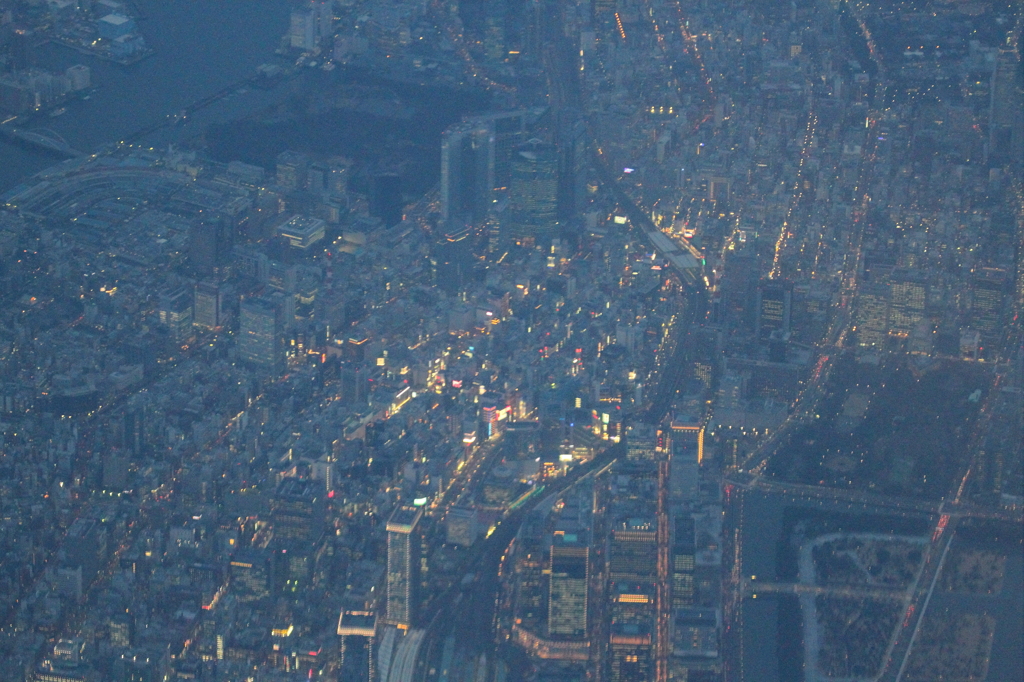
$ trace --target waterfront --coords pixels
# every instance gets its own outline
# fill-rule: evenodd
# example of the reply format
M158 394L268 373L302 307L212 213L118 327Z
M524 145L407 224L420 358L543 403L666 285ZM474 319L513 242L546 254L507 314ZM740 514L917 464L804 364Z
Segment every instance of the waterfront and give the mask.
M39 48L34 57L41 68L63 71L72 64L83 63L90 67L95 91L89 100L75 100L67 105L67 112L57 117L41 116L32 126L50 129L60 135L73 147L87 153L107 143L115 143L139 129L149 126L195 101L254 74L255 67L275 59L274 51L287 28L290 5L284 0L251 0L245 3L223 3L210 0L160 2L156 0L138 0L144 17L139 27L156 54L136 64L127 67L80 54L68 48L51 43ZM211 123L228 121L270 104L283 88L272 91L250 89L228 96L194 115L186 125L163 128L139 142L162 146L190 139ZM5 139L0 142L0 191L12 187L27 177L61 160L55 155L14 144Z

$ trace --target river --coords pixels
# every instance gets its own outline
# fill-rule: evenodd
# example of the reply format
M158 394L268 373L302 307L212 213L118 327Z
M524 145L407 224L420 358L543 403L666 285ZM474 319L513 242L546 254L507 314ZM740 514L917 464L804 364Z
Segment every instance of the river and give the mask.
M100 60L52 43L37 49L34 57L38 67L59 72L78 62L91 67L95 90L90 99L71 102L62 116L41 116L33 125L55 131L77 150L90 152L105 144L115 142L178 111L189 104L254 74L255 67L275 59L274 51L288 28L290 5L286 0L135 0L143 15L138 27L155 55L128 67ZM163 128L140 142L162 146L194 137L210 123L227 122L273 102L286 88L269 91L249 89L221 100L195 114L186 125ZM0 191L10 188L35 173L61 160L54 155L22 147L0 138Z

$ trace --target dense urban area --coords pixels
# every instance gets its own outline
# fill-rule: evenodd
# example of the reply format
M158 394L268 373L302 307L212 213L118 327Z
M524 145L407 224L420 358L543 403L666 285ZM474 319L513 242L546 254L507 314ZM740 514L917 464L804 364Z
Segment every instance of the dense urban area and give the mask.
M0 0L0 165L46 158L0 192L0 682L572 682L1007 681L1024 677L1024 71L1020 56L1024 9L1012 0L261 0L271 34L242 78L133 85L129 101L177 102L158 113L125 117L105 101L187 38L190 10L241 22L247 3L161 3L154 0ZM116 129L71 134L85 115L119 120Z

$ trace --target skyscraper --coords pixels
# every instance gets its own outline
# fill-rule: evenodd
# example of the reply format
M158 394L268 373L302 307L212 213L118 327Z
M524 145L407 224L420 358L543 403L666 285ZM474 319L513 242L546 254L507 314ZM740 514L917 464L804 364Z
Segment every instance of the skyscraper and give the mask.
M248 548L236 552L230 563L231 589L240 601L253 601L266 597L270 591L270 568L269 555L264 549L256 548Z
M659 432L655 426L648 424L639 423L630 426L627 431L626 438L627 460L655 460L659 439Z
M892 282L890 293L889 331L892 336L907 337L924 318L926 297L926 291L923 283L909 280Z
M493 187L498 190L506 190L510 187L512 158L516 151L527 139L526 131L528 120L535 114L528 110L514 110L477 116L467 120L468 124L475 126L487 126L493 134Z
M324 491L322 482L313 480L288 477L279 484L271 501L271 519L275 539L290 540L302 543L311 543L318 540L323 531L324 523Z
M867 284L860 287L855 316L855 328L858 347L862 349L883 350L888 331L889 295L888 285L880 284L871 285Z
M757 336L761 339L767 339L775 332L781 335L789 334L790 330L792 297L792 283L784 280L763 280L758 290L757 323Z
M317 38L317 14L312 7L293 8L290 16L289 35L290 46L295 49L306 50L311 50L316 46Z
M292 151L283 151L276 158L276 181L278 185L287 190L298 190L305 188L309 162L308 157L304 154Z
M557 127L558 167L558 181L557 214L560 223L574 225L581 221L584 207L586 186L587 142L586 129L580 114L574 111L561 111L558 116Z
M417 534L417 527L422 511L421 507L402 506L395 510L386 525L387 538L386 617L388 623L404 628L410 627L415 616L419 561L419 544Z
M199 282L196 286L194 292L194 311L193 320L194 324L209 329L216 329L222 325L223 307L223 293L217 284L208 282Z
M984 346L990 346L998 340L1002 332L1002 327L1006 296L1009 288L1007 274L1004 270L997 268L984 268L974 274L973 291L971 311L971 327L979 331L982 336L982 342Z
M279 369L283 358L283 324L281 307L274 301L266 297L246 299L240 306L238 347L240 359L249 364L267 371L275 371Z
M693 604L694 592L695 544L695 524L693 518L687 515L675 518L675 531L671 553L672 569L672 601L673 609L689 606Z
M681 431L674 435L672 443L673 456L671 466L672 492L674 497L685 504L692 504L697 502L699 497L699 477L702 435L701 431Z
M495 137L492 126L488 121L474 120L454 125L445 130L442 137L441 160L441 198L442 220L475 224L483 221L491 204L494 184L495 146Z
M193 333L192 326L193 318L192 297L184 287L179 287L165 292L160 298L160 308L159 312L160 322L167 328L172 340L179 345L187 343L192 339Z
M652 679L652 629L649 622L623 623L613 622L610 627L609 647L611 654L611 674L610 678L612 682L646 682Z
M648 581L652 582L656 579L657 561L657 534L655 520L631 518L621 522L618 526L612 530L609 552L609 577L613 580Z
M548 628L551 635L575 637L586 636L588 613L589 547L574 534L555 534L551 548L550 561L551 573L549 591Z
M528 245L549 240L554 236L557 222L558 155L556 147L534 138L518 148L512 158L509 213L509 234L512 239Z
M401 190L401 177L395 173L381 173L374 176L369 209L370 215L381 219L385 227L391 227L399 223L402 219L402 212L403 208Z
M1021 172L1024 161L1024 117L1021 113L1022 103L1022 89L1019 56L1016 49L1007 46L1000 49L992 78L989 129L989 153L994 162L1007 165L1016 172Z

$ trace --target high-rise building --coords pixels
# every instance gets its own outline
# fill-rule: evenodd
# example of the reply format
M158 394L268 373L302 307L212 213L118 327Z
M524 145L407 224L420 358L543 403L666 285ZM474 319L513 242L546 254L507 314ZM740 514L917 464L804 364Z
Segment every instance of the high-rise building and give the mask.
M178 344L188 343L193 337L192 324L193 320L192 295L183 286L164 292L160 298L159 318L161 323L167 328L172 340Z
M675 531L671 550L672 572L672 600L673 610L694 604L695 535L695 523L691 516L678 516L675 520Z
M557 123L558 173L557 217L562 225L576 225L582 221L586 192L587 143L586 129L581 116L578 112L566 110L559 112Z
M923 283L909 280L893 281L890 290L889 330L891 335L907 338L924 319L926 298L926 289Z
M558 155L556 147L534 138L518 148L512 158L509 194L509 236L516 241L529 245L539 242L547 242L554 236L557 224Z
M758 288L757 321L757 336L761 339L767 339L775 334L784 336L790 332L792 297L793 287L791 282L784 280L763 280Z
M293 191L305 188L307 179L309 160L306 155L295 151L286 150L278 155L276 161L276 182L282 189Z
M652 651L652 628L650 623L617 623L613 622L610 627L609 645L611 661L611 682L647 682L653 678Z
M549 634L554 636L583 637L587 632L588 613L589 547L576 534L556 533L551 547L550 562L550 577L548 611L548 626Z
M319 44L324 44L327 38L333 35L334 31L334 0L313 0L311 7L314 16L316 36L316 39Z
M194 307L193 324L209 329L217 329L222 326L222 320L224 312L224 298L223 291L216 283L206 282L198 282L194 291Z
M450 295L455 295L462 291L470 281L474 258L473 247L479 232L471 226L453 222L448 229L441 230L441 236L431 245L431 262L433 269L434 284Z
M364 682L373 682L375 670L373 653L376 630L376 615L369 611L345 609L340 615L336 633L341 639L341 658L339 662L342 669L342 679Z
M971 311L971 327L981 332L983 346L990 346L997 342L1002 332L1006 298L1009 289L1007 273L1003 269L993 268L983 268L974 274Z
M324 523L324 487L322 481L292 477L287 477L279 484L271 501L271 520L275 539L294 541L301 543L315 543L323 533Z
M527 126L535 113L528 110L515 110L477 116L467 119L467 124L473 126L483 126L489 128L493 136L493 189L504 191L508 190L511 182L511 166L513 157L516 151L527 139Z
M283 359L283 317L281 307L277 302L268 297L246 299L240 306L238 351L240 358L245 362L266 371L274 372L280 369Z
M673 453L671 465L671 487L674 498L685 504L693 504L697 502L699 497L699 476L703 434L699 430L674 433L671 446Z
M755 327L755 306L759 267L757 256L751 242L747 241L738 245L736 249L727 251L722 284L722 299L723 315L734 320L740 327L748 332Z
M200 277L210 277L227 259L231 250L234 233L232 222L225 217L220 216L194 222L189 231L189 248L188 259L194 274Z
M398 224L402 220L403 206L401 191L401 177L395 173L381 173L374 176L369 209L370 215L381 219L385 227L391 227Z
M119 648L126 648L131 646L132 638L131 633L132 627L132 621L124 614L117 614L108 619L108 634L111 646Z
M661 435L658 429L651 424L638 423L628 427L626 435L626 445L627 459L637 461L650 461L656 459Z
M102 464L102 486L105 491L120 492L126 490L128 485L129 467L130 462L126 451L114 448L104 454Z
M302 7L291 10L289 32L288 34L290 46L295 49L304 50L311 50L316 47L317 39L317 14L312 7Z
M1019 55L1016 49L1006 46L999 50L995 69L992 76L989 130L989 153L992 161L1010 166L1016 173L1024 170L1024 118L1021 114L1023 104L1022 97L1022 77Z
M492 125L489 121L477 119L454 125L445 130L442 136L441 161L441 204L442 220L478 224L484 220L491 205L494 185L495 150L495 137Z
M234 554L229 566L231 590L240 601L253 601L269 596L271 583L269 554L262 548L248 548L240 550Z
M888 286L883 284L865 284L860 287L858 296L857 307L854 318L857 343L860 348L866 350L883 350L889 327L888 321L889 313L889 293Z
M476 510L463 507L456 507L449 510L446 516L446 539L448 543L468 547L474 543L479 533L479 527Z
M657 537L656 524L653 519L631 518L623 521L612 530L609 551L609 576L611 580L652 581L656 580L657 562Z
M388 623L405 628L410 627L415 617L420 554L417 528L422 512L422 507L402 506L395 510L386 524L387 538L386 618Z

